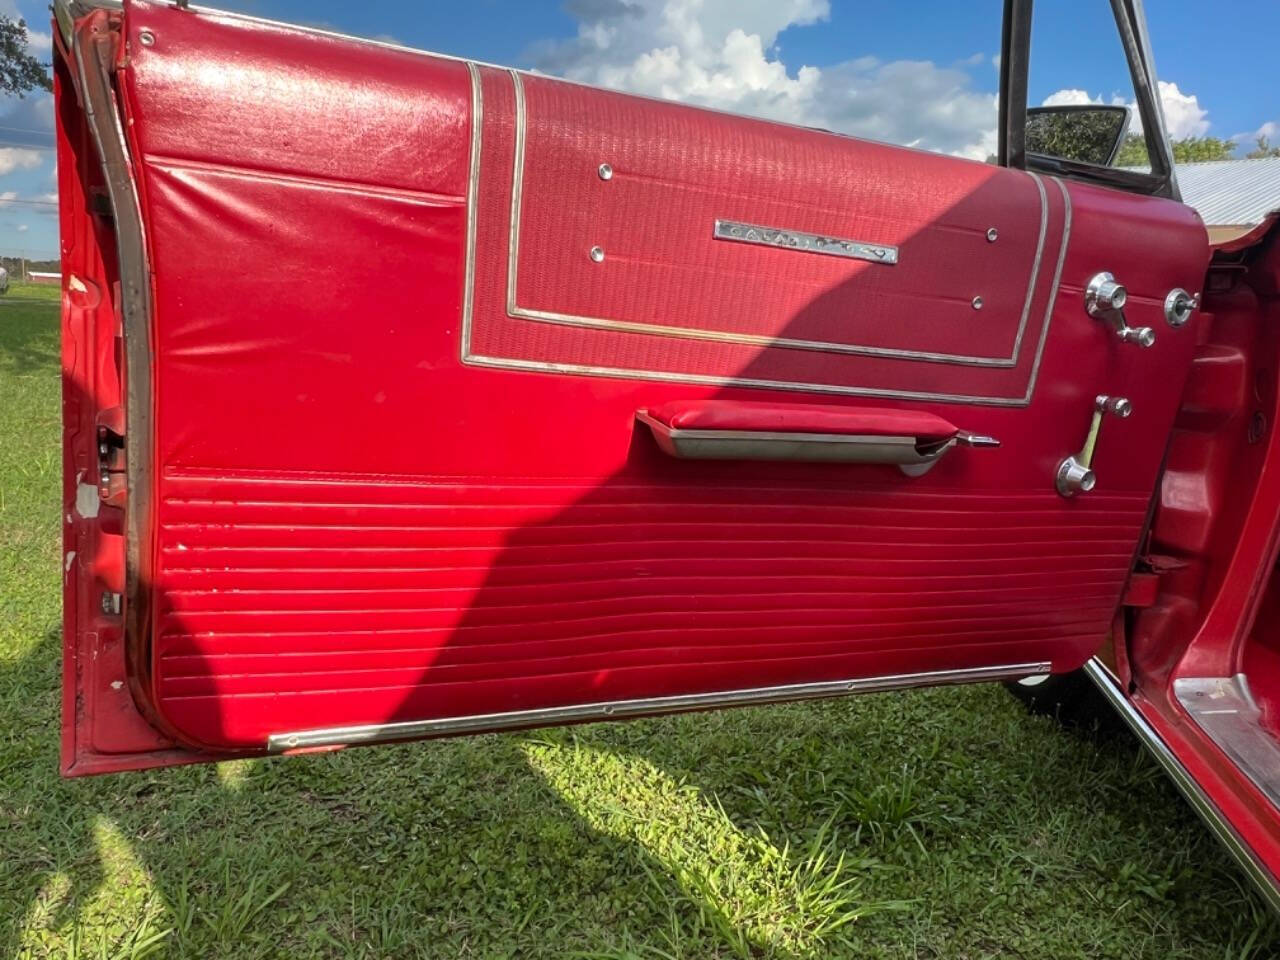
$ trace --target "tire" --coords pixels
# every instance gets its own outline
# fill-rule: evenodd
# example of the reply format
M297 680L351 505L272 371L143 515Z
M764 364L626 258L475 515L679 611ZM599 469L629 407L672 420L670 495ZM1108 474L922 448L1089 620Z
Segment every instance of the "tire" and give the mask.
M1029 677L1019 681L1006 682L1005 687L1030 713L1049 716L1065 728L1102 733L1113 733L1123 728L1121 719L1084 671L1079 670L1072 673Z

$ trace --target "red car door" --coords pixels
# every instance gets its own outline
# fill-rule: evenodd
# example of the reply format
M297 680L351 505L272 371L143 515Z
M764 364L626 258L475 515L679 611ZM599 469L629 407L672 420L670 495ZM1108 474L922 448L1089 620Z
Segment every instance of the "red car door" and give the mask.
M1198 327L1167 325L1162 306L1171 289L1197 290L1209 257L1204 226L1177 202L637 97L227 14L138 0L76 20L56 61L65 281L64 317L66 578L64 772L73 775L176 762L1077 669L1106 639L1144 529ZM1128 303L1099 321L1085 309L1091 279L1106 271L1128 288ZM1108 318L1152 334L1120 338Z

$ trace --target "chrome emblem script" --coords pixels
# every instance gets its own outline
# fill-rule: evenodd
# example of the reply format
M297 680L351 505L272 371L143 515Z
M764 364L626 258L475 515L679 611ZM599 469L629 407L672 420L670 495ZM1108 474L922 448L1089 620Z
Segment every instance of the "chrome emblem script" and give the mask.
M716 219L714 226L715 239L777 247L811 253L828 255L895 265L898 261L898 250L896 246L875 244L858 241Z

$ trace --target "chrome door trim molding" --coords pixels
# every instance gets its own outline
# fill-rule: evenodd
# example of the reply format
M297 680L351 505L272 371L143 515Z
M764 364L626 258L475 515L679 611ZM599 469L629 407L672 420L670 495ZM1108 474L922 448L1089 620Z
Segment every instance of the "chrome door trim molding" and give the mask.
M1130 728L1153 756L1209 829L1232 855L1272 909L1280 912L1280 881L1256 855L1158 733L1123 692L1114 675L1095 657L1084 665L1084 670L1110 704L1117 710Z
M1032 176L1040 198L1040 216L1037 244L1012 353L1009 357L986 357L913 350L720 331L655 323L578 315L519 306L517 299L518 276L524 176L526 163L527 109L523 79L519 71L507 69L513 83L515 109L514 150L509 227L507 284L507 312L509 317L553 324L677 338L745 345L969 366L1004 368L1016 367L1032 304L1038 287L1047 231L1048 205L1046 192L1040 177Z
M719 386L738 386L829 395L944 402L981 406L1024 407L1029 405L1034 392L1058 294L1072 227L1072 207L1070 195L1059 179L1051 178L1063 195L1064 217L1060 250L1046 305L1044 320L1026 389L1022 397L1000 397L773 380L761 378L723 376L490 356L474 352L470 346L473 323L478 194L484 108L482 82L478 67L488 65L466 61L472 76L472 159L468 189L466 257L461 325L461 361L467 365L514 371ZM1043 205L1048 206L1041 175L1028 172L1040 191ZM1042 221L1042 231L1047 229L1047 215ZM518 79L518 72L508 71Z
M1050 672L1050 662L1032 662L950 670L734 690L727 691L602 702L415 721L309 729L269 735L267 751L275 753L308 748L351 745L578 722L585 722L710 709L718 707L754 705L842 696L850 694L901 689L916 686L1006 680Z
M474 303L478 194L481 154L483 139L483 97L481 76L477 65L467 60L465 65L468 72L471 90L471 135L468 179L466 195L466 225L461 327L462 361L466 361L469 350Z
M1029 405L1036 385L1043 354L1047 341L1070 240L1073 218L1073 206L1069 192L1061 178L1050 178L1062 194L1064 205L1064 217L1062 241L1050 289L1050 293L1025 395L1020 405ZM1029 174L1039 180L1040 175Z

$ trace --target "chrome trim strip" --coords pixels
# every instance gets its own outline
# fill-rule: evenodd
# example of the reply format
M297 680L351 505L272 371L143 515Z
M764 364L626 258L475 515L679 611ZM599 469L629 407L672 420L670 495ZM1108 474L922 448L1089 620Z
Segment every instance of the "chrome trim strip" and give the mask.
M1280 882L1256 855L1170 748L1124 693L1105 666L1095 658L1084 666L1085 672L1151 753L1209 829L1233 856L1273 910L1280 912Z
M1024 398L1023 405L1029 405L1037 381L1043 354L1047 341L1069 244L1073 218L1073 208L1071 199L1063 181L1057 178L1052 178L1062 194L1064 203L1064 222L1060 249L1050 290L1041 332ZM1040 184L1042 177L1037 174L1029 172L1027 173Z
M584 722L725 707L833 697L864 692L882 691L925 685L1006 680L1050 672L1051 664L1047 661L821 682L595 703L426 720L304 730L269 735L266 748L271 752L325 746L339 746L576 722Z
M1040 198L1040 223L1036 250L1028 282L1027 291L1011 356L996 358L912 350L719 331L652 323L593 317L522 307L517 302L519 255L527 132L527 111L523 80L519 71L507 69L513 81L515 112L514 143L508 249L507 312L510 317L552 324L678 338L756 346L971 366L1003 368L1016 367L1023 337L1038 284L1047 230L1048 208L1046 193L1040 179L1034 179Z
M728 377L626 368L493 357L471 353L463 361L470 365L530 372L596 376L608 378L722 386L739 386L818 394L958 403L978 406L1027 407L1028 399L951 394L784 381L744 377Z
M466 229L461 328L461 360L465 362L469 352L474 303L474 288L478 195L480 164L483 136L483 98L482 83L478 67L469 60L466 64L469 76L472 96L470 157L466 201Z
M715 219L713 226L713 237L720 240L778 248L797 252L818 254L892 265L897 265L899 258L899 248L893 245L873 243L734 221Z
M526 135L524 85L517 71L507 70L512 78L515 116L514 124L513 165L509 222L506 309L509 316L524 316L517 310L516 297L520 226L522 214L523 178Z

